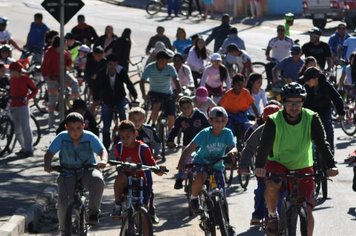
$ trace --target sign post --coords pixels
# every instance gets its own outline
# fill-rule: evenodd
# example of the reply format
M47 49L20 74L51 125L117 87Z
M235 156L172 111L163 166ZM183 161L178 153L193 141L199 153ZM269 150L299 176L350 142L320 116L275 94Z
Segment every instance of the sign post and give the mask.
M63 121L65 117L64 102L64 79L66 70L65 66L64 51L64 26L85 4L80 0L60 0L60 2L57 0L44 0L41 5L60 23L60 92L59 101L60 121Z

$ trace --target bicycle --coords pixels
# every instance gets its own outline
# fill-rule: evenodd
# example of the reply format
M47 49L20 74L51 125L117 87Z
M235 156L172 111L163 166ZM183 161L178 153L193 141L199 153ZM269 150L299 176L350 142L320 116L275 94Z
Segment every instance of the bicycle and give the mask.
M328 187L327 178L322 178L324 179L317 178L315 181L315 191L314 195L316 200L321 192L324 199L327 199L328 191ZM320 155L314 146L313 151L313 155L314 163L313 168L315 173L320 174L324 174L324 176L326 172L323 169L321 165Z
M139 81L142 76L144 67L143 61L144 61L146 57L145 56L141 56L140 60L139 60L135 63L134 63L130 61L129 62L131 66L135 67L136 68L128 72L130 80L133 81Z
M344 107L345 111L345 115L342 120L341 118L340 125L342 129L346 135L353 136L356 132L356 119L355 114L356 112L355 107L355 103L354 99L350 99L350 100L345 102L345 106Z
M65 171L69 171L74 174L75 178L75 185L73 199L69 204L67 208L65 219L65 227L64 232L66 236L71 236L69 235L76 234L82 236L87 236L90 226L88 223L89 218L88 213L88 201L86 195L86 191L78 175L82 173L83 170L89 170L93 169L97 167L96 165L88 165L78 168L68 168L60 166L51 166L52 170L62 173Z
M290 171L289 173L281 174L267 173L267 176L271 178L279 181L281 178L284 182L284 186L286 186L286 195L283 199L279 215L280 222L279 223L279 230L278 235L296 235L297 227L298 215L300 222L300 232L302 236L307 236L307 221L308 217L307 210L307 204L306 200L300 197L298 193L298 179L312 177L314 180L326 178L323 173L310 174L308 173L298 173L294 171ZM268 218L263 226L266 227L268 223Z
M134 172L133 176L128 176L128 184L126 198L126 207L123 213L122 225L120 233L120 236L129 236L144 235L153 236L153 227L150 215L144 205L143 200L143 178L136 176L137 171L149 170L156 171L161 171L168 172L168 170L160 168L156 166L149 166L141 164L111 160L110 159L109 164L116 166L117 171L127 170L128 169Z
M205 235L216 235L216 227L219 227L222 236L226 236L229 235L229 226L230 228L228 217L228 205L225 194L223 193L223 189L217 185L214 173L213 167L217 162L222 160L226 158L226 156L218 159L212 163L208 164L190 164L191 168L195 166L201 166L205 168L207 174L207 178L199 195L199 199L201 203L202 207L202 211L199 212L200 220L199 227L204 231Z
M151 16L156 15L159 11L160 13L161 9L167 5L167 1L165 0L150 0L152 1L148 2L145 8L148 15L149 14ZM189 1L187 0L181 0L180 3L179 10L181 15L186 16L188 16L189 10Z

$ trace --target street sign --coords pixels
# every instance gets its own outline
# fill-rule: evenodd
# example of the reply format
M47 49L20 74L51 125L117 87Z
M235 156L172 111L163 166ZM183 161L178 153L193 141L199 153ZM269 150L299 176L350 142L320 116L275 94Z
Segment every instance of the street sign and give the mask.
M66 24L84 5L84 3L80 0L64 0L64 10L65 8L64 15L64 24ZM57 0L44 0L41 5L60 23L60 13L61 1Z

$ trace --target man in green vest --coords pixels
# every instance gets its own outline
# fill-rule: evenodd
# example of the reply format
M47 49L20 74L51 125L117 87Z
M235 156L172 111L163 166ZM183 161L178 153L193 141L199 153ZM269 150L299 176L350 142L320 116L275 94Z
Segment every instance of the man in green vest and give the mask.
M270 115L266 122L261 139L261 144L257 151L255 175L259 177L266 177L267 173L280 174L284 174L293 171L300 173L313 173L313 158L312 143L314 143L323 158L323 163L327 172L327 176L337 176L338 170L335 166L332 153L325 137L325 132L317 113L302 107L306 96L306 92L303 86L297 83L293 82L284 86L281 92L284 108L276 113ZM278 234L279 220L277 209L278 197L282 181L273 179L267 177L266 182L265 198L268 211L268 223L267 228L268 234L273 235ZM307 201L307 227L308 235L312 235L314 226L314 219L312 214L312 210L315 205L314 190L314 182L311 176L298 180L298 193Z

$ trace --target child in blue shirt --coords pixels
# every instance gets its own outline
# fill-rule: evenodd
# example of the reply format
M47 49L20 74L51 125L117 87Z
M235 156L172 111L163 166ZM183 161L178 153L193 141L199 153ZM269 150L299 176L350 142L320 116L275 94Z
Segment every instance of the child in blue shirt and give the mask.
M209 121L212 127L208 127L199 132L187 146L183 151L178 166L178 170L183 170L185 161L195 150L196 152L193 158L193 165L214 163L217 159L222 157L227 153L228 156L236 156L237 150L232 131L225 127L228 120L228 116L226 110L222 107L213 107L209 113ZM198 167L192 170L195 177L192 184L192 188L191 205L193 212L198 212L200 209L198 195L201 190L206 178L205 171L204 169ZM220 187L224 188L224 179L223 174L224 166L223 159L214 165L214 174L218 184Z
M84 131L84 119L82 115L76 112L73 112L67 115L65 126L67 130L58 134L52 142L47 151L44 158L44 170L47 172L52 172L51 163L54 156L59 150L59 158L60 166L67 168L79 168L85 166L85 165L96 164L98 168L105 168L108 156L104 146L96 135L89 131ZM89 224L94 225L98 222L98 218L100 211L100 207L105 183L101 171L95 168L91 169L85 169L80 175L83 186L89 191ZM66 210L73 197L75 184L76 179L72 171L64 169L58 178L58 215L60 231L64 233L65 227L65 222ZM97 162L94 153L100 156L100 162Z

